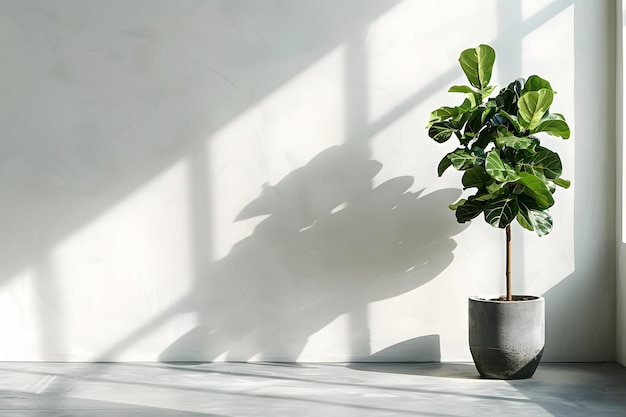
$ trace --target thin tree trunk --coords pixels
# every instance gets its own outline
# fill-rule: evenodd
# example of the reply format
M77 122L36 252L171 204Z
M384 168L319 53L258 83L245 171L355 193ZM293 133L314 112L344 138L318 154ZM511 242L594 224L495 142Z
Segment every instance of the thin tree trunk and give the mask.
M506 227L506 295L507 301L512 301L512 291L511 270L511 261L512 257L511 242L511 232L510 223Z

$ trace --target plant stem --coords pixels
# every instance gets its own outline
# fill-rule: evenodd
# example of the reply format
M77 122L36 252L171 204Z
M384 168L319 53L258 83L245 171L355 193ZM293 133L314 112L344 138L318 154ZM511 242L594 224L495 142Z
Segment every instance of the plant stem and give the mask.
M506 227L506 293L507 301L512 301L512 291L511 270L511 260L512 256L511 243L511 232L510 223Z

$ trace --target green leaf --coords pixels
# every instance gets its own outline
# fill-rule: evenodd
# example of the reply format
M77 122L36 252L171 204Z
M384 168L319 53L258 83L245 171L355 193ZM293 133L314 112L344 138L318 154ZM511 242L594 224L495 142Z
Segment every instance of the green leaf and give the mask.
M485 185L491 178L482 166L475 166L465 171L465 172L462 178L462 183L465 188L477 187L479 188Z
M552 229L553 222L551 215L548 210L537 209L534 200L526 200L520 197L519 202L520 211L517 217L518 222L525 228L531 231L535 231L539 237L549 234Z
M463 103L467 102L470 106L467 110L469 111L474 109L482 104L482 96L481 94L476 92L471 92L473 93L467 93L466 95L467 97L465 102Z
M464 50L459 57L459 61L462 69L471 85L481 90L485 89L487 87L491 77L496 55L494 49L487 45L482 44L475 48Z
M457 207L455 214L456 218L459 223L464 223L471 220L476 217L484 210L485 206L485 202L477 201L470 198L463 204Z
M543 173L547 178L552 179L558 178L562 173L562 163L560 158L558 154L546 148L540 147L542 148L537 148L537 152L532 159L532 163L538 168L543 169Z
M520 98L518 103L519 109L518 120L521 126L531 131L534 131L544 117L549 108L552 103L554 94L551 90L544 88L537 91L530 91L523 94Z
M527 172L520 172L518 183L524 185L523 193L533 198L533 199L541 209L546 209L550 207L554 204L554 199L548 187L544 181L537 177Z
M552 229L553 225L553 220L551 215L548 210L529 210L528 212L531 223L537 235L541 237L550 233Z
M473 101L468 98L464 100L461 106L458 107L459 111L458 114L450 119L451 125L454 128L460 131L466 123L473 115L476 110L474 103L474 99Z
M497 113L501 116L505 118L510 122L516 133L518 133L522 132L522 128L518 120L518 118L506 112L506 111L501 110Z
M460 200L453 204L449 205L449 208L452 210L458 210L456 209L466 203L467 200L465 199L460 199Z
M495 199L488 202L484 210L485 220L494 227L503 228L514 220L520 210L516 196L510 195L506 195Z
M499 195L503 193L503 189L501 188L499 189L498 189L496 193L491 193L488 189L488 193L484 194L478 195L472 198L474 200L472 201L484 202L492 200L498 197L499 197Z
M426 127L427 129L431 127L435 122L441 122L454 117L458 116L459 112L459 107L452 107L444 106L435 110L430 114L429 121Z
M544 119L538 124L538 126L532 130L532 133L544 132L550 135L560 137L567 140L570 136L570 130L568 124L564 120L556 119Z
M524 207L528 209L535 210L542 210L542 209L537 203L534 199L534 198L530 196L525 194L520 194L522 195L518 195L518 201L520 205L520 207Z
M521 85L523 84L523 80L516 80L508 85L507 87L501 90L495 99L498 109L499 109L513 115L517 115L517 102L521 93Z
M481 93L482 99L486 98L487 97L495 90L496 86L486 86L485 88L481 89Z
M495 107L486 107L480 108L481 111L480 116L480 120L481 124L485 124L489 122L493 125L499 121L500 119L495 117L496 109Z
M539 142L536 138L530 137L505 136L496 138L496 144L500 147L507 147L515 149L526 149L533 148L538 145Z
M440 178L447 168L449 168L452 164L452 163L448 156L450 154L446 154L442 159L438 165L437 171L439 176Z
M476 93L476 91L472 88L468 86L460 85L461 86L458 85L454 86L453 86L447 91L450 92L469 93Z
M531 91L538 91L541 89L547 89L552 90L550 83L546 80L536 75L531 75L526 81L523 89L522 94Z
M570 187L571 183L570 181L562 178L557 178L553 179L553 181L555 184L561 187L566 189Z
M501 160L498 149L494 149L487 154L485 165L485 169L488 174L493 178L498 181L503 182L507 182L514 181L518 178L517 174L513 168Z
M448 157L452 163L453 166L458 170L465 170L472 167L476 165L477 160L477 156L471 152L465 149L461 148L454 151L448 154Z
M516 219L521 226L526 229L530 231L534 231L534 227L533 227L528 214L528 211L520 202L519 207L519 211L517 217L516 215Z
M518 162L518 166L521 170L529 173L539 178L544 177L550 179L556 179L562 174L562 163L558 154L543 147L537 147L534 152L519 153L523 156Z
M482 129L476 138L476 140L473 144L473 147L478 148L484 149L487 148L494 138L492 137L494 136L492 132L488 132L487 129Z
M433 139L439 143L445 142L455 133L459 130L453 127L450 122L437 122L432 125L428 131L428 135Z
M473 138L480 132L483 127L483 115L489 110L482 107L478 107L471 112L464 129L463 138L471 140Z
M481 165L484 163L485 159L485 153L484 148L479 147L475 146L472 146L471 151L472 154L476 156L476 161L475 165Z
M498 196L502 194L504 190L502 189L508 184L502 182L494 181L494 182L488 185L487 185L486 189L489 194L495 196L493 197Z

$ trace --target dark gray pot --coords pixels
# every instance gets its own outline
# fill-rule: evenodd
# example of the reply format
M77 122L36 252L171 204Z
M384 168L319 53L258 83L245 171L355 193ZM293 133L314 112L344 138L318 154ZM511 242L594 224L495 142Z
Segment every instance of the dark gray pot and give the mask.
M530 378L534 373L540 361L543 351L545 340L545 302L542 297L526 296L513 296L513 302L500 301L495 297L469 297L469 343L472 356L477 369L482 376L487 378L508 379L519 379Z

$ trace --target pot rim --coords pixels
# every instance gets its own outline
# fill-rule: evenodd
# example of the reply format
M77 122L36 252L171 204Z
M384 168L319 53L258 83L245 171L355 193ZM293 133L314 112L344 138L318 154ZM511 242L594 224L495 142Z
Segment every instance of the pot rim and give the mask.
M513 302L518 303L530 303L540 301L544 301L544 298L542 296L528 295L520 295L514 294L513 297L528 297L531 299L517 300L508 301L506 300L501 300L502 295L494 296L478 296L476 295L472 296L468 296L470 301L490 303L509 303Z

